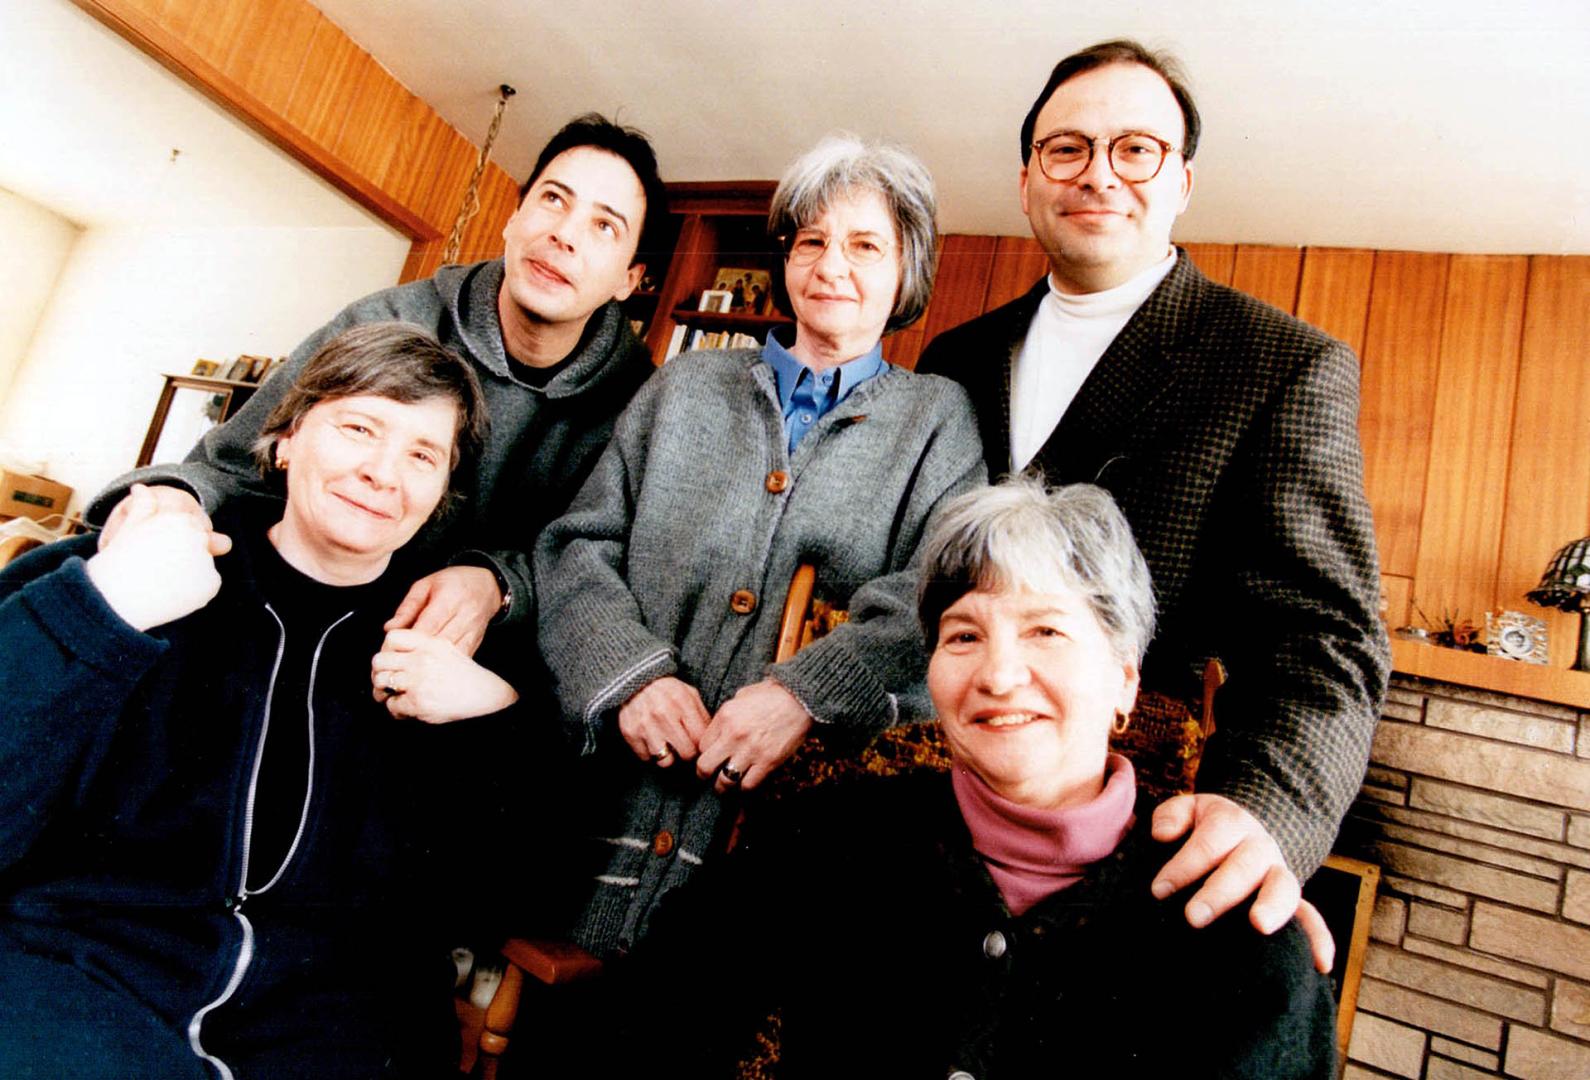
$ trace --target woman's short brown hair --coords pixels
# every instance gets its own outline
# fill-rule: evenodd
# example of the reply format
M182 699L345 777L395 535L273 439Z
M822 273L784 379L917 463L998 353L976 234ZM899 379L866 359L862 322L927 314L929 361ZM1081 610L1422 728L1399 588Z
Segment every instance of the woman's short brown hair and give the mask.
M459 412L449 467L454 478L461 467L472 468L481 453L490 423L479 381L471 366L422 327L399 322L378 322L353 326L329 339L304 364L284 396L270 412L252 449L263 473L275 468L274 450L277 439L295 432L309 410L321 402L370 394L407 404L443 397L456 402ZM453 501L456 484L451 481L437 513L447 513Z

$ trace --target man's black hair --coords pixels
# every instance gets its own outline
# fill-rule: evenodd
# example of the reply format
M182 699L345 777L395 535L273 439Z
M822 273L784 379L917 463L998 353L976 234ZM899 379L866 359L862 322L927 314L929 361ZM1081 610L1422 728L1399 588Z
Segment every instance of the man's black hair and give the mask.
M590 147L611 153L626 162L634 172L642 187L645 199L645 215L633 263L643 263L653 270L663 269L656 262L660 240L667 211L667 194L659 174L655 152L646 134L638 129L615 124L595 111L572 119L555 133L542 150L529 177L519 189L520 202L552 161L566 151L582 147Z
M1164 80L1181 110L1184 122L1184 134L1181 150L1183 161L1191 161L1196 151L1201 131L1201 119L1180 63L1168 53L1151 51L1134 40L1118 39L1097 44L1066 57L1055 66L1048 81L1028 112L1021 129L1021 159L1024 166L1028 163L1038 115L1054 93L1062 84L1079 75L1098 68L1118 63L1135 64L1148 68Z

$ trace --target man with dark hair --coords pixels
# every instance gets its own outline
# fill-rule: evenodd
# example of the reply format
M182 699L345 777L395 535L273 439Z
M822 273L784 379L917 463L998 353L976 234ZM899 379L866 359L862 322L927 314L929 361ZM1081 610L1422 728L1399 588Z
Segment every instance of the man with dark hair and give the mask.
M354 302L296 348L284 372L274 374L235 417L207 434L182 463L140 469L117 480L93 501L88 517L106 523L102 543L113 539L131 483L150 484L162 511L204 514L237 495L283 496L278 478L261 478L249 453L262 424L313 353L331 337L354 324L397 319L424 327L473 364L484 390L493 426L477 468L460 480L457 512L429 524L417 540L425 549L458 552L451 565L414 583L388 625L441 635L472 653L492 619L522 625L534 603L526 551L545 522L561 514L605 447L618 414L653 369L648 351L637 341L619 304L640 282L667 205L653 150L645 135L592 114L575 118L552 137L521 192L520 207L504 227L505 257L467 266L444 266L428 279L390 288Z
M1357 434L1358 364L1348 347L1280 311L1206 279L1170 240L1171 227L1190 199L1200 117L1175 62L1127 40L1095 45L1060 62L1022 124L1020 196L1051 272L1023 297L935 338L917 368L963 382L977 406L990 473L1039 469L1051 483L1093 482L1109 490L1123 509L1152 570L1161 623L1143 668L1144 685L1190 696L1206 657L1220 657L1230 672L1198 779L1199 794L1170 800L1155 812L1154 833L1162 841L1192 835L1154 881L1154 894L1164 897L1209 874L1187 907L1188 921L1201 926L1257 890L1251 921L1266 932L1284 924L1298 903L1299 885L1321 862L1362 779L1389 666L1389 648L1378 615L1378 570Z

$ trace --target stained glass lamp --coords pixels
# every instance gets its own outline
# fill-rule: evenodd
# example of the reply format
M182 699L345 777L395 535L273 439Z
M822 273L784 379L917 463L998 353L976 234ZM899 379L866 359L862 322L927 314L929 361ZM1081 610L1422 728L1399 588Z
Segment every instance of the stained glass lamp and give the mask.
M1565 545L1553 557L1536 588L1526 594L1527 599L1536 605L1579 613L1581 617L1578 653L1574 666L1575 670L1590 672L1590 621L1585 617L1590 608L1590 536Z

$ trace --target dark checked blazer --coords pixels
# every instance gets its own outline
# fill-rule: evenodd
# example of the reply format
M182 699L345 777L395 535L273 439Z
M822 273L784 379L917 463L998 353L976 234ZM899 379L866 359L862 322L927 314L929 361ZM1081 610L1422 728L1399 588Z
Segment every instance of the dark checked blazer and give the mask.
M1111 343L1034 462L1050 483L1094 482L1111 491L1129 520L1152 573L1161 620L1143 669L1144 685L1192 697L1205 657L1219 656L1230 675L1216 702L1217 726L1199 773L1198 790L1225 794L1263 821L1301 878L1321 862L1362 779L1389 668L1389 646L1378 616L1378 567L1357 431L1359 367L1350 348L1257 299L1207 280L1181 250L1174 268ZM1048 286L1042 279L1025 296L935 338L916 368L960 381L973 397L991 476L1009 469L1009 392L1012 364Z

